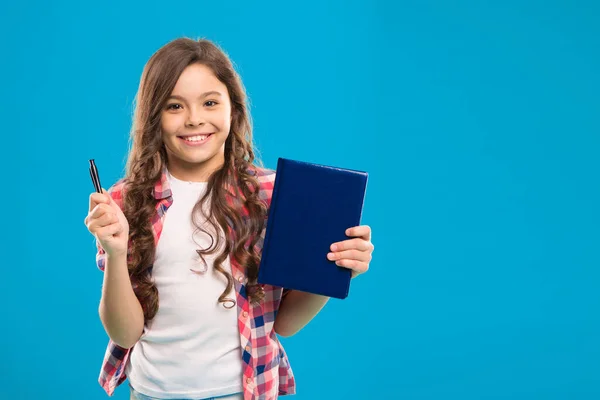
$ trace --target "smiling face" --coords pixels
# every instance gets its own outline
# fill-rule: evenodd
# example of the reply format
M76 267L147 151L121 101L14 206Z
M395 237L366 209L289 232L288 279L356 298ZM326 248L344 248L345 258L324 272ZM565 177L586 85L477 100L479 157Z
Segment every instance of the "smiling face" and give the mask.
M176 84L161 113L162 138L167 152L169 172L177 179L188 181L207 181L211 173L220 168L224 162L225 142L229 134L231 122L231 104L227 87L217 78L209 67L201 64L192 64L183 71Z

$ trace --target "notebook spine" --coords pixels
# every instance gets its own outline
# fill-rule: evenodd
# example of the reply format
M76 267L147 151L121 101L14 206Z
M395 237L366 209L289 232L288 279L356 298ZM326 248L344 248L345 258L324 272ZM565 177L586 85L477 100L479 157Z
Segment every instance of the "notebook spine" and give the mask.
M273 190L269 207L268 217L267 224L272 226L267 230L266 230L261 257L261 268L268 268L266 264L267 257L266 256L268 251L270 239L273 231L273 227L271 224L273 224L275 219L275 204L277 204L276 200L278 193L277 186L278 188L277 182L282 174L283 171L281 158L280 158L276 169L277 171L274 182ZM259 272L260 275L260 269Z

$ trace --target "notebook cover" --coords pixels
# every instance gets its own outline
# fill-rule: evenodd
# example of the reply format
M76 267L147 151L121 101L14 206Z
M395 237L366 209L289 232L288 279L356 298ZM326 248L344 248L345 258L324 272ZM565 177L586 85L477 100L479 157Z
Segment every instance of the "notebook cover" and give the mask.
M346 229L360 225L367 184L368 174L363 172L279 158L277 168L258 277L258 283L272 285L342 299L348 296L352 270L337 266L334 261L326 259L332 243L349 239L345 234Z

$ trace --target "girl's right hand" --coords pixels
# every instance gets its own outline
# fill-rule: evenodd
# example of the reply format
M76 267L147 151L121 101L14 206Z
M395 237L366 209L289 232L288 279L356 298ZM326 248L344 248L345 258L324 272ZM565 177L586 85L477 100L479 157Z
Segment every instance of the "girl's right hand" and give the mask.
M105 189L102 189L102 193L95 192L90 195L89 206L89 212L84 221L90 233L92 233L100 243L107 255L111 256L126 255L127 251L129 231L129 225L125 216L122 211Z

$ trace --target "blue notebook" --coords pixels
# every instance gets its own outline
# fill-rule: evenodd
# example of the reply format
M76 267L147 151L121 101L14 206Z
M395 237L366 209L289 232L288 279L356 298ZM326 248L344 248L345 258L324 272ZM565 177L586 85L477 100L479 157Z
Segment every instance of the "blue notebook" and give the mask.
M258 277L258 283L272 285L342 299L348 296L352 270L338 266L327 258L332 243L349 239L345 234L346 229L360 224L366 189L368 173L279 158L277 168Z

